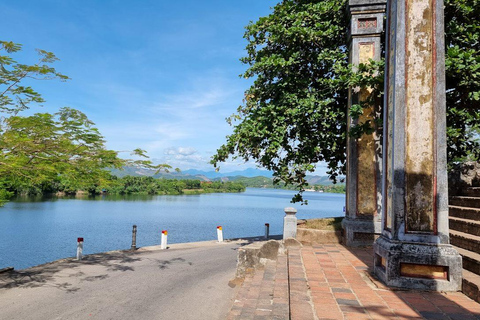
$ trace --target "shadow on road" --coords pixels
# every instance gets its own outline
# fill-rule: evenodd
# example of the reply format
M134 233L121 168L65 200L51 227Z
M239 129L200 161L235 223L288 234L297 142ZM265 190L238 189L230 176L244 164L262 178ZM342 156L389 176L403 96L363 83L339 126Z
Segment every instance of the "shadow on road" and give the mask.
M61 260L27 269L0 274L0 289L20 288L31 288L45 286L55 287L68 292L75 292L79 288L70 288L71 284L67 282L63 283L56 283L54 277L60 271L68 269L72 269L84 265L91 265L104 266L109 271L134 271L134 268L128 264L141 260L137 252L122 251L107 253L95 254L84 256L84 260L78 261L72 258ZM84 277L86 274L80 271L69 275L69 277L78 278L82 281L91 281L103 280L109 277L107 274L90 277Z

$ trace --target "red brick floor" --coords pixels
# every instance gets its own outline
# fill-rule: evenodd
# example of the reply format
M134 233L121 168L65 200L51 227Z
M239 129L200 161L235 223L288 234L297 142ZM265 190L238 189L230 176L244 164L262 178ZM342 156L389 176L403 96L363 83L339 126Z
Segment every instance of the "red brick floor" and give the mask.
M392 291L370 276L373 259L371 248L351 249L333 243L332 245L308 246L301 248L289 248L287 256L280 256L277 262L271 262L262 270L257 270L254 275L249 275L238 292L235 303L227 319L290 319L294 320L327 319L456 319L464 320L480 319L480 305L459 292L448 293L413 291Z
M230 320L238 319L245 320L269 320L273 319L277 320L289 319L289 299L288 280L287 255L280 255L276 261L269 261L264 269L257 269L255 273L248 274L236 295L233 306L227 317Z

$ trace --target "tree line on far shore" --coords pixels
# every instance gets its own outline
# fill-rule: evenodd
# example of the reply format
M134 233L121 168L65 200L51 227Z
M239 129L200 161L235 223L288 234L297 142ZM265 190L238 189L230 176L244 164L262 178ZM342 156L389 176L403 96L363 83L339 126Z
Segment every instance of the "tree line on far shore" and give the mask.
M103 180L103 183L95 183L80 189L69 181L64 179L60 176L53 180L37 185L26 185L18 186L12 185L6 188L9 196L20 195L34 196L39 195L58 194L73 195L79 193L87 193L90 195L95 195L104 193L121 195L130 194L169 195L195 194L208 193L220 193L225 192L232 193L245 191L245 185L238 182L223 182L219 181L209 182L192 179L181 180L173 179L158 179L151 177L143 177L127 176L120 178L110 174L109 179Z

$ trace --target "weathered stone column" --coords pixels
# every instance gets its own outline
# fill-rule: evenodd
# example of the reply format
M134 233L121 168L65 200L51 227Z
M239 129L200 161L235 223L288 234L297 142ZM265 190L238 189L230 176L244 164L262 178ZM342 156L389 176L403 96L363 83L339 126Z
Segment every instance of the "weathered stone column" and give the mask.
M375 274L389 286L420 289L453 291L460 289L462 272L461 257L449 244L446 156L446 115L445 96L443 0L390 0L387 9L387 59L385 85L384 136L383 224L382 236L375 241Z
M342 223L345 233L345 242L347 246L357 246L372 245L375 239L381 232L381 176L382 164L381 153L382 147L377 127L373 135L364 135L358 139L347 136L347 175L346 216ZM356 65L369 62L369 59L380 60L381 56L381 35L383 31L383 27L386 4L386 0L350 0L348 9L351 15L350 30L350 63ZM362 116L356 120L348 117L348 131L359 122L373 121L376 113L380 113L379 106L372 106L369 108L365 108ZM351 88L349 94L349 107L366 100L370 94L369 88L365 88L358 91Z

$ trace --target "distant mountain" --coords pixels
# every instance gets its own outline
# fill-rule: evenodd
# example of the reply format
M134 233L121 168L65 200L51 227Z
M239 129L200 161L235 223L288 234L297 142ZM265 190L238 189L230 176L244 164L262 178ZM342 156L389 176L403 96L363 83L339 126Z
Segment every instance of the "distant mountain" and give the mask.
M204 171L193 169L186 170L182 171L183 174L198 175L202 175L211 179L226 177L238 176L249 177L258 177L256 176L272 177L272 172L270 171L253 168L249 168L241 171L227 172L218 171L220 172L212 171Z
M182 172L178 173L174 171L168 173L164 172L156 173L156 170L147 169L143 169L132 167L124 167L123 170L111 169L110 172L114 175L118 177L131 176L151 176L155 178L176 179L180 180L191 179L195 179L203 181L210 181L210 179L205 176L200 174L196 175L186 174Z
M272 184L272 172L269 171L252 168L240 171L228 172L227 173L211 171L204 171L192 169L182 171L178 173L173 171L169 173L161 172L155 175L155 170L147 169L143 169L132 167L125 167L124 170L112 169L111 173L119 177L130 175L131 176L152 176L156 178L175 179L183 180L186 179L197 179L203 181L219 180L224 181L237 181L246 182L245 178L257 178L253 180L255 185L257 184L262 186L268 184ZM327 176L307 175L306 178L310 185L329 185L333 184L331 180ZM339 177L338 179L338 183L346 177Z
M240 182L244 183L247 187L264 187L273 186L273 180L271 177L259 176L254 177L236 176L228 176L226 177L215 178L212 180L218 180L226 182L227 181L231 181ZM320 185L329 186L334 184L327 176L308 176L306 178L310 186L316 185ZM345 177L339 177L337 180L337 185L342 185L345 183L340 180Z
M307 175L306 178L307 182L311 185L332 185L333 183L329 178L328 176L321 176L311 175ZM337 183L340 183L341 178L339 178L338 180L337 178Z

